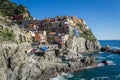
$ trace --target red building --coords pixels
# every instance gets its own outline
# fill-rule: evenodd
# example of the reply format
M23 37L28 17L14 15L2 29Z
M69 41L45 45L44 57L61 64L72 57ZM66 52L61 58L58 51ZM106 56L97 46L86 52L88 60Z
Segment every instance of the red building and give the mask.
M13 20L23 20L25 17L22 15L15 15L14 17L13 15Z

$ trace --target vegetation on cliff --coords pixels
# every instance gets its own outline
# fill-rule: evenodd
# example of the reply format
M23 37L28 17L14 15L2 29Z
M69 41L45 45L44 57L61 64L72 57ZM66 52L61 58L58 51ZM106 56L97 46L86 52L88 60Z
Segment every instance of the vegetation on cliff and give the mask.
M14 41L16 36L12 30L8 30L6 27L6 29L2 29L2 26L0 25L1 26L0 29L0 40L3 41Z
M30 14L26 7L25 7L22 5L18 5L15 3L13 3L8 0L1 0L0 3L0 11L3 16L7 16L11 17L15 15L26 14L27 12L28 16L29 18L30 16Z
M97 40L91 30L92 29L86 30L84 30L84 28L82 24L78 24L80 31L83 31L81 33L81 37L82 37L92 42L97 41Z
M60 16L56 18L49 18L42 20L36 20L32 19L20 18L21 15L25 15L27 13L29 14L28 18L30 17L30 15L26 8L22 5L17 5L14 3L12 3L8 0L1 0L0 3L0 13L1 11L0 18L0 42L1 40L0 47L0 69L1 67L0 74L0 80L28 80L48 80L52 77L56 76L55 73L60 73L64 71L67 72L75 70L82 69L85 67L90 66L96 66L97 64L95 58L89 57L84 57L79 53L88 50L98 50L99 46L100 45L94 42L90 42L88 41L93 41L96 39L89 28L86 28L85 24L82 19L78 19L77 17ZM33 46L31 43L33 39ZM17 25L16 23L20 24L21 25ZM76 24L79 23L79 25Z

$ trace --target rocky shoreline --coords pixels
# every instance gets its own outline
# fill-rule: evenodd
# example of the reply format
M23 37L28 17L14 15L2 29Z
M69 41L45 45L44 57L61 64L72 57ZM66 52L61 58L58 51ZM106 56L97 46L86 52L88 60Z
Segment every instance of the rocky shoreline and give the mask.
M71 59L68 57L73 56L73 55L68 53L69 55L65 56L69 58L62 59L61 54L58 56L55 55L55 51L51 51L45 52L45 55L43 56L36 56L35 54L29 55L25 53L27 49L28 50L31 49L30 45L27 43L25 43L20 45L14 44L12 44L8 46L3 46L2 44L0 53L1 51L0 64L1 64L0 69L0 80L51 80L49 79L55 77L59 74L63 72L67 72L65 73L72 72L78 70L84 69L89 66L97 67L97 62L94 57L86 57L79 55L74 59L72 57ZM24 49L23 47L24 44Z
M32 43L35 44L32 40L31 34L27 32L24 30L20 29L20 25L15 24L15 25L10 24L10 26L6 25L7 23L8 22L2 23L0 24L1 30L3 34L2 35L1 39L3 39L1 43L0 44L0 80L50 80L50 78L52 78L63 72L72 72L78 70L84 69L89 66L97 67L97 62L94 57L83 56L82 54L84 54L95 51L99 51L99 50L101 47L98 41L93 34L90 29L86 27L88 25L84 24L84 20L80 19L76 17L68 17L63 16L54 18L52 19L57 20L57 23L55 20L54 23L57 24L56 23L60 25L56 25L55 29L56 30L59 30L60 28L61 33L64 33L65 35L69 35L69 36L65 42L64 40L66 37L63 35L61 35L61 38L57 33L57 31L56 32L57 35L50 35L53 36L53 37L46 39L45 40L49 40L50 43L43 44L45 43L43 42L43 43L32 46ZM44 21L48 28L53 27L48 25L49 23L53 23L50 18L46 20L42 20L43 23ZM11 32L12 37L11 41L8 39L3 37L5 36L3 35L8 36L8 31ZM60 43L54 43L53 41L54 39ZM50 33L51 33L51 29L45 30ZM61 42L63 42L65 43L61 46L60 46ZM44 31L39 34L42 36ZM63 24L63 26L61 26L61 21ZM40 37L36 36L35 39ZM66 30L67 27L67 33L66 33L65 29ZM61 31L65 31L65 32L63 32ZM49 35L46 36L49 37ZM44 49L47 48L47 50ZM42 40L43 41L44 41L44 39ZM60 22L59 20L60 18ZM13 42L12 40L13 38Z
M0 6L2 10L2 12L0 12L0 22L1 20L0 27L0 42L1 40L0 47L0 80L49 80L49 79L54 77L58 74L62 72L70 72L82 69L89 66L97 66L97 62L94 57L90 57L84 56L80 53L87 53L95 51L99 51L101 47L98 41L92 32L90 28L89 28L84 20L76 17L77 16L59 16L52 18L46 18L42 20L37 20L32 17L27 9L22 5L18 5L8 0L2 0L1 4L5 3L6 4ZM14 10L7 10L7 8L4 8L4 5L8 6L8 8L12 9Z
M63 63L57 63L60 65L54 65L54 67L49 68L51 69L45 70L45 71L42 75L40 79L43 80L49 80L51 78L56 77L56 76L61 74L63 72L67 73L72 72L79 70L85 69L85 68L90 66L91 67L96 67L97 66L97 62L96 62L95 58L91 58L87 57L85 58L80 61L73 62L65 64ZM49 74L49 75L50 76L46 75L47 74ZM48 73L53 73L51 74Z
M96 67L98 63L97 62L94 57L90 57L81 55L82 54L72 53L72 55L70 51L72 50L68 51L63 51L63 54L62 52L56 53L56 51L52 50L53 51L48 51L43 54L46 54L41 56L42 59L40 60L38 60L38 62L46 64L43 66L46 67L42 70L41 74L38 75L40 75L39 78L35 78L35 80L48 80L59 75L64 72L67 73L79 70L84 69L87 67L91 66L92 67ZM53 54L57 54L57 56L55 55ZM42 58L43 56L44 58L44 59ZM87 52L89 52L88 50ZM91 50L90 52L92 52ZM38 52L37 54L39 54ZM33 55L34 57L34 54Z
M120 54L120 49L112 49L108 46L104 46L106 47L102 47L101 50L103 52L108 52L116 54Z

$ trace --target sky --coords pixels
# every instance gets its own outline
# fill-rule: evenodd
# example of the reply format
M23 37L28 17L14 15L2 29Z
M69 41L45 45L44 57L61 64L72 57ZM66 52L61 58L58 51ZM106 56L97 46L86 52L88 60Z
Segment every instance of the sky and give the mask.
M96 37L97 39L102 40L120 40L120 0L10 0L13 2L24 5L30 11L31 15L37 19L43 20L41 19L47 18L59 16L65 15L68 16L76 16L85 20L87 24L92 31Z

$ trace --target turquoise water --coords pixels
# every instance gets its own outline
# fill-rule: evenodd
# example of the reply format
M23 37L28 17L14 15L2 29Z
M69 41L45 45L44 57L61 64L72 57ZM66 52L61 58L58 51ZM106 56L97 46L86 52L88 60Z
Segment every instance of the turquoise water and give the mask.
M55 80L120 80L120 55L108 53L102 52L98 53L100 54L96 53L93 55L91 56L93 56L98 60L96 61L101 62L101 60L108 60L109 64L110 65L105 66L107 65L101 64L103 63L98 64L98 67L94 68L90 68L78 71L68 74L61 76L56 78ZM100 41L101 45L104 46L109 45L110 47L115 49L115 48L119 49L120 47L120 40L104 40L106 41L102 40L104 41Z

